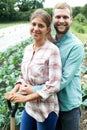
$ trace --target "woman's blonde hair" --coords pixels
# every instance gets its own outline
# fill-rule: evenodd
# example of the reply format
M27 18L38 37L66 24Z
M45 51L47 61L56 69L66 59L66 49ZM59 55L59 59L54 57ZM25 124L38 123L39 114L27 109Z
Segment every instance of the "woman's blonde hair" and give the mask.
M51 34L51 28L52 18L51 17L45 10L41 9L37 9L31 16L31 20L30 18L31 22L34 18L38 17L42 19L43 21L47 26L47 28L50 28L49 31L46 36L49 41L53 42L53 38Z

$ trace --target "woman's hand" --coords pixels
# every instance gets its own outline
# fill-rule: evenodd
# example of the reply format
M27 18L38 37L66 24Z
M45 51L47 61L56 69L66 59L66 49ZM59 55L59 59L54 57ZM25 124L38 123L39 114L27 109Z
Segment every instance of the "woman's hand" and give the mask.
M8 100L9 100L13 97L14 93L13 91L9 91L11 92L7 92L5 95L5 99Z
M27 96L15 93L16 94L13 94L12 98L11 96L11 101L14 103L22 103L27 101Z
M20 90L19 88L19 92L23 95L27 95L33 93L32 88L32 86L28 84L24 85L21 85Z
M14 88L9 92L8 91L5 95L5 99L10 100L13 96L19 89L21 85L21 83L17 83L19 84L16 84Z

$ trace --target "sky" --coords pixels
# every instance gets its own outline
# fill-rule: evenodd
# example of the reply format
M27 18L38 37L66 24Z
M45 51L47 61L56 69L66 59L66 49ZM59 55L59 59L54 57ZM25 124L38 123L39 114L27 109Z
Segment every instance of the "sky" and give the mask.
M54 5L58 2L67 2L71 7L80 6L85 6L83 5L87 4L87 0L59 0L61 1L57 0L45 0L44 7L47 8L54 7Z

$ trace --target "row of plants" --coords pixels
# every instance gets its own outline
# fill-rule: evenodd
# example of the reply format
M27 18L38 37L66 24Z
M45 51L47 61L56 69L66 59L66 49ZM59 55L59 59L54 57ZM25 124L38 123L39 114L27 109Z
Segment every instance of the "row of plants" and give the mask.
M4 52L0 53L0 130L9 130L10 122L9 109L8 111L7 103L4 97L6 92L11 90L14 87L15 83L17 80L20 73L20 68L23 55L23 51L26 45L30 44L32 43L32 39L30 37L29 39L25 41L20 44L8 49ZM19 125L21 116L21 114L24 104L20 104L18 107L18 109L16 113L16 125Z
M20 44L8 49L4 52L0 53L0 129L3 130L9 130L10 122L10 118L8 109L7 104L7 103L4 97L6 92L11 90L14 87L15 83L17 80L20 73L20 68L23 55L23 51L26 45L31 44L32 44L32 38L29 38L29 39L25 41ZM83 100L83 104L82 105L83 107L87 107L87 85L85 81L84 83L82 83ZM24 105L25 104L20 104L17 111L16 116L16 125L19 125L20 124L20 120L22 112ZM82 68L82 75L83 77L86 73L87 75L87 66L83 65ZM85 59L83 60L87 60L87 49L85 49Z
M87 41L85 44L85 53L84 62L82 68L82 79L81 77L82 81L82 85L81 83L82 87L82 92L83 98L82 96L83 102L82 103L82 107L87 109Z

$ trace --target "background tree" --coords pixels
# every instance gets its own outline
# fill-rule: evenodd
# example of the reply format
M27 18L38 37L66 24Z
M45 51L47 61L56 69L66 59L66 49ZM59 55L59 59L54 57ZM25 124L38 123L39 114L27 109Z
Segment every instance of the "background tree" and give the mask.
M45 0L17 0L17 3L16 3L20 11L27 11L31 9L42 8L43 8L43 4Z
M87 4L86 4L82 7L81 11L82 13L86 18L87 20Z
M81 13L81 7L77 6L75 7L73 7L73 15L72 13L73 17L74 17L80 13Z
M10 19L11 15L11 14L15 12L14 8L15 0L0 0L0 20L4 20L8 21Z
M34 10L32 9L42 8L46 9L49 14L49 11L52 16L52 8L44 8L44 4L45 0L0 0L0 22L5 21L18 21L22 20L20 21L25 21L29 20L29 18L31 14ZM84 16L85 16L87 22L87 4L82 7L79 6L73 7L73 18L74 18L80 13ZM81 18L80 16L79 20ZM15 10L18 9L20 10Z
M86 19L86 17L81 13L80 13L77 15L76 16L74 19L78 21L80 23L85 23Z

